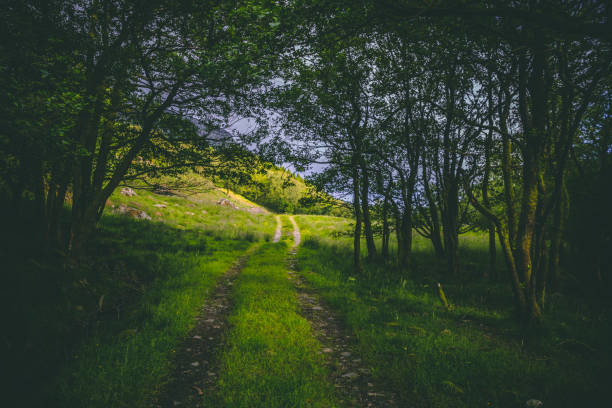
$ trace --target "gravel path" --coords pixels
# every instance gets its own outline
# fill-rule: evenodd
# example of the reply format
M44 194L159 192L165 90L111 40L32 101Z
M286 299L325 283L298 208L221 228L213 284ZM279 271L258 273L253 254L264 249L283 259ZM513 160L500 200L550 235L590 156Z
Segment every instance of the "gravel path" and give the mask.
M227 272L223 275L214 291L203 306L200 314L196 320L196 326L183 342L177 346L174 362L174 369L167 384L154 406L159 407L185 407L202 408L202 394L215 395L218 375L218 365L217 358L219 351L223 349L225 342L225 334L228 328L227 317L231 309L230 294L233 282L244 266L250 256L259 245L255 245L241 256Z
M275 232L273 239L273 242L276 243L280 241L282 230L282 223L279 215L276 215L277 226Z
M304 281L296 270L297 260L297 247L301 240L300 231L293 217L289 217L294 227L294 246L289 252L288 261L290 279L295 283L302 315L308 319L315 334L321 344L320 354L324 354L331 372L330 377L339 393L341 406L352 407L396 407L394 393L388 390L384 390L372 380L370 370L362 361L356 347L357 341L350 331L343 326L342 322L320 298L314 290Z
M293 216L290 216L289 218L292 224L294 229L293 230L294 243L293 247L295 248L300 244L301 240L301 236L299 228Z

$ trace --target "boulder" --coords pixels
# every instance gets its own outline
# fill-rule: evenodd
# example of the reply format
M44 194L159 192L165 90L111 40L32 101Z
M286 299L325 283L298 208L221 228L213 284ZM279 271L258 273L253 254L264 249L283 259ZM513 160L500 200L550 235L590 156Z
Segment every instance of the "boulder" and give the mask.
M223 206L229 207L234 209L238 209L240 207L237 207L234 203L227 199L223 198L217 201L217 204Z
M135 196L137 195L135 191L131 188L127 187L125 187L121 189L120 193L123 195L130 197Z
M145 212L141 210L135 208L129 207L124 204L121 204L115 211L115 213L123 215L126 215L136 219L140 219L151 220L151 217Z

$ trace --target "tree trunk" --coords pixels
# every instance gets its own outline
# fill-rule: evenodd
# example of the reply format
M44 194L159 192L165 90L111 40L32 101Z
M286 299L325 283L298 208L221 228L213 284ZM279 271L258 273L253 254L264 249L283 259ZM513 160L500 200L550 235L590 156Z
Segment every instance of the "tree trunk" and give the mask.
M446 207L443 216L444 225L443 226L444 246L447 262L448 272L452 275L457 275L459 272L458 247L458 188L455 182L453 181L448 183L448 188L446 200Z
M401 256L399 259L399 263L401 267L406 268L408 267L412 246L412 208L405 206L402 212L400 227L400 233L402 237L401 242Z
M385 192L385 195L382 210L382 244L381 253L383 260L388 261L389 257L389 242L390 230L388 217L389 209L389 201L387 196L387 192Z
M367 256L369 260L376 258L376 248L374 240L369 207L369 179L366 167L362 157L361 160L361 167L362 177L361 184L361 203L363 215L364 233L365 233L366 243L368 254Z
M355 216L354 243L354 270L355 274L360 275L362 274L363 270L361 259L361 235L362 223L360 201L360 192L359 171L356 163L353 163L352 175L353 177L353 205Z
M489 190L491 167L491 158L493 143L493 90L490 84L487 91L489 109L488 114L488 123L490 127L486 136L485 145L485 161L483 183L482 188L483 204L487 209L491 209L489 198ZM489 220L488 224L489 246L489 267L487 271L485 268L484 277L486 278L490 276L495 277L496 260L495 227L492 221ZM489 70L489 80L491 81L492 76Z
M438 258L443 257L445 252L441 237L441 232L440 219L437 206L432 193L427 176L427 163L423 159L422 166L425 193L428 203L431 221L431 228L430 239L434 248L435 253Z

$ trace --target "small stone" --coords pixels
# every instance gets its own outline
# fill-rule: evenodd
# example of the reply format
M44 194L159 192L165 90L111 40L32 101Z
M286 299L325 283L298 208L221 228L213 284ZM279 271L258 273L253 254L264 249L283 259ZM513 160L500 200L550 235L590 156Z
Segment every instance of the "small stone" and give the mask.
M152 206L159 208L167 208L167 205L165 204L155 204Z
M312 310L321 311L323 310L323 308L319 306L314 306L313 305Z
M197 362L193 362L192 361L191 366L196 367L197 367L201 364L200 363L196 361Z
M330 348L325 348L321 350L325 353L331 353L334 351Z
M125 187L121 189L120 193L123 195L130 197L135 196L137 195L135 191L131 188L127 187Z
M343 352L342 351L341 356L346 357L348 357L352 354L349 352Z
M539 400L535 399L531 399L527 401L526 402L525 407L528 408L537 408L543 406L543 402Z
M351 380L352 380L358 377L359 375L359 374L354 372L350 372L341 376L344 378L347 378Z
M202 339L202 337L198 335L194 335L193 338L193 339L200 340Z

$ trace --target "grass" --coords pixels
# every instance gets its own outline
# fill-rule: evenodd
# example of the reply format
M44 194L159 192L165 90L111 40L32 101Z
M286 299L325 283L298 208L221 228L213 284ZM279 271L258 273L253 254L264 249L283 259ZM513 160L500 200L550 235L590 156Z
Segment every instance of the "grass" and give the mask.
M293 285L289 280L285 264L278 261L286 256L288 242L284 240L277 244L266 244L251 258L234 285L234 308L230 316L231 331L227 335L227 348L221 356L221 371L218 383L220 394L207 397L204 406L228 407L336 407L333 394L333 385L326 380L327 371L323 363L323 357L318 352L320 345L313 335L308 321L298 314L299 309Z
M171 358L178 340L186 335L194 325L194 318L203 301L214 286L219 276L252 244L248 241L237 241L204 236L194 232L179 232L164 234L154 230L155 234L139 237L141 242L156 242L160 245L153 254L150 247L141 252L138 243L134 243L124 254L119 254L109 261L115 264L124 262L127 268L134 268L138 275L131 284L141 285L145 288L130 290L130 305L122 305L127 300L111 296L122 292L111 285L93 283L99 292L101 287L107 287L109 309L107 318L98 320L87 339L73 351L71 360L62 371L58 385L58 406L119 407L149 406L151 397L168 372ZM154 275L147 279L142 273L146 271ZM145 265L148 256L155 265ZM124 228L122 234L125 238L130 239ZM130 279L129 275L116 278Z
M176 345L193 327L195 314L220 277L241 254L262 242L234 284L233 303L225 349L220 350L219 394L204 396L206 406L245 407L330 407L338 405L318 343L307 321L301 317L293 286L288 277L285 261L293 232L288 216L281 215L283 238L279 244L269 243L276 227L275 215L248 210L255 204L212 187L206 191L160 195L139 188L135 197L113 194L94 240L81 261L75 264L59 253L48 259L20 257L1 247L11 273L6 275L2 309L9 327L0 339L8 351L2 358L12 375L6 384L19 398L15 406L147 407L167 379ZM488 266L486 235L478 233L463 234L460 245L461 276L445 276L444 260L437 259L428 241L415 235L410 269L400 270L390 262L365 262L365 274L356 276L351 266L352 221L341 217L295 215L303 239L298 254L298 268L314 289L335 309L358 340L357 350L377 381L398 394L398 406L433 407L518 407L532 397L554 407L605 406L612 354L609 342L612 333L611 306L604 300L579 298L576 294L552 293L548 298L544 327L535 331L517 325L512 314L512 293L507 282L482 280L483 272ZM150 221L136 220L112 212L122 204L142 210L154 218ZM441 282L454 309L448 312L438 301L435 282ZM239 210L215 204L223 196L238 204ZM505 272L499 255L499 274ZM185 175L187 184L196 176Z
M250 213L236 196L229 198L241 206L239 210L216 205L217 200L226 195L217 189L196 193L180 193L176 195L159 195L137 188L137 196L127 197L116 192L110 199L96 235L82 260L77 263L70 262L61 254L49 259L15 259L10 261L15 273L10 275L11 292L7 298L8 329L1 342L10 346L5 362L12 372L8 402L14 397L19 406L147 407L169 372L175 345L193 327L195 314L222 273L254 243L271 239L276 223L272 215ZM148 222L113 213L121 203L144 211L154 218ZM153 207L164 203L165 208Z
M350 238L333 239L337 232L349 227L347 221L330 217L297 216L296 220L300 226L305 240L298 254L300 272L342 316L359 341L358 347L377 380L399 393L399 406L464 407L521 407L530 398L542 400L546 406L564 407L583 406L601 406L606 399L607 378L612 361L608 340L611 332L610 307L592 309L594 314L570 304L567 296L557 293L548 313L545 327L536 333L516 326L512 314L511 288L504 282L486 282L479 278L487 264L486 237L475 233L462 237L460 252L464 271L461 279L451 279L442 275L443 261L436 260L428 243L419 237L415 239L413 264L410 272L398 270L391 265L367 264L365 276L356 276L352 273ZM448 299L457 306L451 313L441 307L433 282L442 280Z

